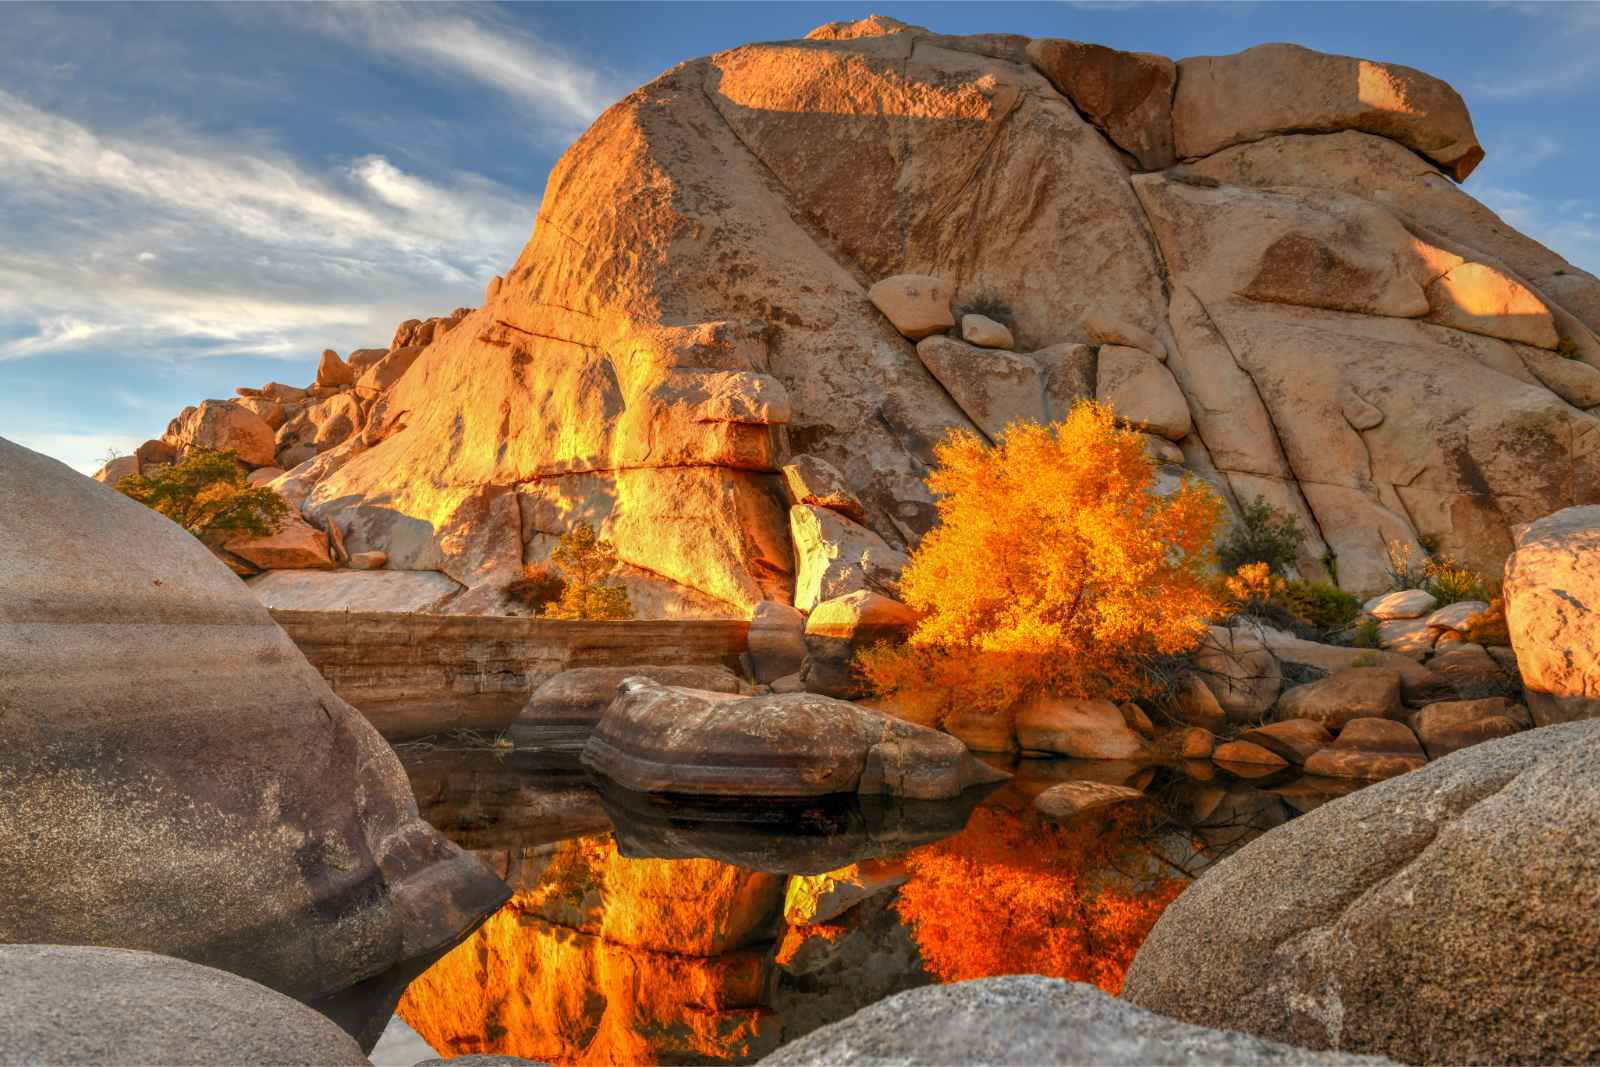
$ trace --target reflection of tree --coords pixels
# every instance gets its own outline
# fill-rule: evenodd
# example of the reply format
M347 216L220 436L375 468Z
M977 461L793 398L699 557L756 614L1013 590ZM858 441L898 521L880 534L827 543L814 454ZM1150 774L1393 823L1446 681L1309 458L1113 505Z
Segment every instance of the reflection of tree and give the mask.
M1092 983L1112 993L1119 993L1127 966L1163 909L1180 893L1189 880L1172 876L1141 858L1145 814L1127 811L1056 827L1033 815L988 805L977 810L961 834L909 853L910 880L899 891L898 910L912 927L927 968L944 982L1012 973L1036 973Z

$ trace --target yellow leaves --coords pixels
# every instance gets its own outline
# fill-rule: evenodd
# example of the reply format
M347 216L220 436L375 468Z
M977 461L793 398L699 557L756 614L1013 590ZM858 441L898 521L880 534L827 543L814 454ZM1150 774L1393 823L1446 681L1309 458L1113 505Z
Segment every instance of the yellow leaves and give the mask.
M906 647L878 650L861 657L862 674L882 693L945 702L947 712L959 707L1001 711L1030 695L1133 697L1144 688L1143 668L1155 657L1191 649L1221 601L1208 576L1220 503L1205 486L1188 481L1165 497L1157 491L1155 464L1136 432L1118 426L1109 408L1082 401L1060 425L1013 424L993 449L971 434L955 434L939 446L928 484L938 496L939 525L925 537L901 577L902 596L922 618Z

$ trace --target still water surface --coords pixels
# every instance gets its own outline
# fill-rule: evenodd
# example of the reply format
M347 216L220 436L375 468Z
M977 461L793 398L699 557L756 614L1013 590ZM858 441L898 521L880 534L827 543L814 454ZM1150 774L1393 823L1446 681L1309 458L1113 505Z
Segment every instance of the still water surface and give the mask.
M593 780L573 761L524 752L498 752L460 736L399 747L425 819L501 872L516 893L502 911L410 986L399 1012L443 1054L499 1053L558 1063L709 1063L746 1061L889 994L921 984L1004 973L1044 972L1119 990L1124 970L1162 908L1211 863L1269 828L1330 797L1328 783L1237 779L1206 762L1160 766L1061 760L1011 761L1012 781L941 803L846 796L803 801L706 800L629 794ZM1136 786L1146 799L1056 825L1037 816L1031 800L1053 783L1083 779Z

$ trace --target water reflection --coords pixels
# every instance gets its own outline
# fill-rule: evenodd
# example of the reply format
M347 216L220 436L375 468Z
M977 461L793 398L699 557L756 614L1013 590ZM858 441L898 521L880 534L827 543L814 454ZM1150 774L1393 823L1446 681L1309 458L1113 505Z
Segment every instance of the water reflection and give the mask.
M1314 782L1243 782L1207 763L1163 766L1054 760L1012 762L1012 781L947 802L848 797L763 802L651 797L597 785L572 762L448 743L401 748L423 815L453 839L486 858L518 892L504 909L409 988L400 1014L445 1054L502 1053L555 1063L700 1063L745 1061L894 992L932 981L1021 972L1055 974L1117 990L1132 955L1165 905L1215 859L1316 801ZM1141 788L1147 800L1055 825L1035 813L1032 798L1053 784L1076 779Z

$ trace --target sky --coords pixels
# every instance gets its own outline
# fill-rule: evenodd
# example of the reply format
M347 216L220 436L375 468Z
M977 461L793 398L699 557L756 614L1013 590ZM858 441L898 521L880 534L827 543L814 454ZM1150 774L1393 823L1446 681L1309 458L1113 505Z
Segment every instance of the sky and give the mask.
M1005 32L1070 38L1175 57L1225 53L1273 40L1408 65L1446 79L1465 96L1488 156L1464 187L1508 220L1590 271L1600 272L1600 73L1600 4L1396 3L1135 3L1096 0L1064 3L242 4L0 4L0 434L91 473L107 456L158 435L183 406L271 380L307 384L322 350L386 347L397 323L479 304L486 281L510 265L529 236L546 179L557 158L607 105L678 62L747 42L796 38L824 22L878 13L947 33Z

